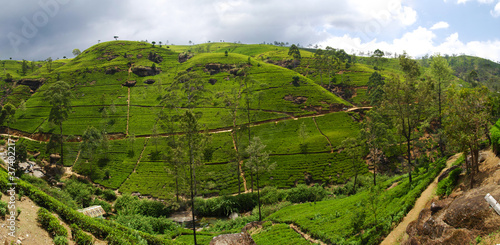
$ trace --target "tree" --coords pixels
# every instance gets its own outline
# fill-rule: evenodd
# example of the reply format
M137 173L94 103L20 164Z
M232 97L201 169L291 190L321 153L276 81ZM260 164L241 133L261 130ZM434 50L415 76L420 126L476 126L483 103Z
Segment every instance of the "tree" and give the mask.
M52 58L50 57L48 58L47 58L46 62L46 66L49 73L52 72Z
M81 51L78 49L74 49L72 52L72 53L75 57L81 54Z
M28 68L28 66L27 61L23 59L22 64L22 68L21 72L22 76L25 76L27 72Z
M441 131L442 127L442 110L443 106L442 104L444 97L443 90L449 83L452 78L453 70L449 65L446 59L439 54L433 57L431 63L431 73L435 81L436 89L435 93L437 97L436 99L438 103L438 130ZM438 132L439 136L438 142L441 153L441 156L444 156L445 149L443 140L441 132Z
M200 132L200 126L198 122L199 118L190 110L186 110L185 114L182 116L181 125L181 129L185 133L181 138L182 146L187 163L190 185L191 206L193 227L194 244L197 244L196 238L195 217L195 207L194 203L196 184L196 168L202 164L202 157L203 151L205 147L205 138Z
M383 100L384 94L383 86L385 85L383 77L377 72L373 72L368 81L368 86L367 90L368 98L370 102L370 104L376 106L381 104L379 103Z
M262 221L261 212L260 192L259 185L259 179L260 179L259 175L270 170L274 169L274 163L272 164L269 163L269 153L264 151L265 145L261 141L259 137L254 137L247 148L245 152L249 155L249 159L247 161L247 165L252 171L252 172L256 174L257 194L258 201L259 217L259 221Z
M385 99L382 106L385 111L391 117L399 135L406 140L400 144L406 143L406 153L410 184L412 180L411 172L412 168L412 156L411 152L415 135L422 125L422 123L428 114L428 104L430 93L430 86L424 82L418 82L418 77L420 73L418 64L404 53L399 58L402 69L405 73L405 79L400 79L396 74L387 79L384 87Z
M152 41L152 46L154 47L156 43L155 41Z
M301 141L300 146L301 151L302 153L306 153L308 148L308 144L305 142L308 137L308 134L307 127L303 121L299 127L298 134L298 135Z
M294 44L292 44L289 49L288 55L291 56L296 60L300 60L301 58L301 56L299 48Z
M362 159L363 153L363 149L360 144L360 139L358 138L350 137L342 141L342 146L343 145L347 155L349 157L351 164L351 168L354 172L354 176L353 193L356 193L356 189L357 179L358 175L366 165L365 164Z
M479 78L478 74L476 70L471 70L469 74L467 76L467 80L472 86L473 87L477 87L479 84Z
M8 135L10 135L10 123L14 120L14 116L16 111L16 107L9 102L10 103L7 103L3 106L4 107L0 106L1 110L0 117L0 123L1 125L4 121L8 123L7 124Z
M372 57L374 57L376 61L377 66L379 66L380 62L380 59L384 56L384 52L379 49L376 49L373 53Z
M228 113L229 113L225 120L227 123L232 124L231 135L233 140L234 150L228 154L230 161L233 162L236 168L236 175L238 182L238 195L241 194L241 180L242 160L241 143L240 136L241 132L241 128L237 123L239 115L238 116L239 103L241 99L242 93L242 78L236 77L239 85L237 89L232 89L230 93L226 95L224 101L227 107L229 108Z
M321 85L323 85L323 76L322 78L323 71L325 67L326 62L325 61L325 55L323 50L319 49L315 51L314 58L314 63L316 67L320 74Z
M114 36L113 39L114 37L116 41L119 37L119 36ZM100 40L99 39L99 41L100 41Z
M159 46L161 49L162 45L162 41L159 41Z
M87 127L82 136L82 140L80 146L80 151L84 153L86 153L89 158L89 170L86 174L90 177L93 172L93 168L92 164L93 158L98 148L102 146L102 136L101 132L92 126L93 127Z
M227 50L223 53L225 53L225 57L229 56L228 55L228 51Z
M376 175L384 158L384 153L387 149L389 145L391 134L389 133L387 124L383 122L383 118L381 114L377 111L372 109L372 110L367 112L366 118L363 122L361 126L361 137L362 141L368 149L369 154L368 155L371 160L372 167L373 173L373 179L374 187L376 184Z
M471 155L471 162L466 158L466 167L470 177L470 187L473 188L473 180L475 173L479 173L479 157L480 143L489 126L490 110L488 100L488 90L485 86L475 89L463 88L465 89L458 89L453 87L448 90L447 99L447 105L445 111L445 128L451 142L461 150L466 157L469 151Z
M60 131L60 143L61 165L63 165L64 161L63 145L64 141L63 136L63 130L62 123L68 118L71 111L71 102L72 94L70 86L66 83L62 81L58 81L50 86L44 93L44 97L49 103L52 107L50 111L49 117L48 121L53 123L59 127Z

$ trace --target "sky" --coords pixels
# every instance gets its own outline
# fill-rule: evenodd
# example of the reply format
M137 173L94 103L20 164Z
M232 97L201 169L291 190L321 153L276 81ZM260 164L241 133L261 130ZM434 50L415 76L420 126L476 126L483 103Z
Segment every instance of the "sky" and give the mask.
M72 50L77 48L82 51L100 42L111 41L118 35L120 40L150 41L181 45L205 43L209 41L214 42L271 43L275 41L299 44L303 47L313 46L345 49L347 53L373 52L376 48L391 54L401 54L404 50L412 57L437 54L464 54L477 56L500 62L500 0L307 0L279 0L185 0L181 1L161 0L15 0L2 2L0 12L0 59L39 60L73 57Z

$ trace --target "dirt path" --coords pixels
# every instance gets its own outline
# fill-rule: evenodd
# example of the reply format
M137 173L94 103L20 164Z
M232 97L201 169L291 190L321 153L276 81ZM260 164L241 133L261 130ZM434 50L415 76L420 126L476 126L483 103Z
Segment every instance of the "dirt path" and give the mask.
M117 192L121 187L121 185L127 181L128 181L131 175L136 172L136 170L142 158L144 152L146 148L149 138L146 138L145 143L144 141L144 146L140 154L136 164L133 171L129 174L125 181L124 180L116 190Z
M129 135L129 123L130 109L131 93L131 89L132 88L128 87L128 95L127 104L128 102L127 109L127 116L126 131L126 135Z
M425 207L427 203L434 195L437 187L438 179L439 174L430 185L426 189L420 196L416 201L414 207L410 211L404 218L402 222L394 229L391 232L382 242L381 245L389 245L400 244L403 238L406 233L406 229L409 223L417 219L420 213ZM450 157L447 161L447 166L442 170L440 174L450 167L452 163L456 161L461 155L460 153Z
M305 239L309 241L314 244L326 245L327 244L319 240L314 239L308 234L301 231L299 227L298 227L292 223L291 225L290 223L290 228L291 228L296 232L299 234Z
M316 126L316 127L321 135L323 135L327 140L329 144L331 149L331 153L335 152L334 151L334 149L330 140L320 129L315 119L315 117L312 117L313 120Z
M247 184L246 180L245 175L242 169L243 160L241 160L240 162L239 160L238 166L240 173L241 179L242 177L242 181L244 188L244 189L245 194L248 190L247 188ZM233 132L231 132L232 142L233 140L233 146L236 152L238 152L237 146L236 145L236 141L235 141Z

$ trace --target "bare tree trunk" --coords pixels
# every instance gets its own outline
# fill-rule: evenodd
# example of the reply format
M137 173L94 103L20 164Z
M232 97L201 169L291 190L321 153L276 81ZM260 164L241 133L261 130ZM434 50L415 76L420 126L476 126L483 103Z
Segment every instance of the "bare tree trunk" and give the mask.
M60 143L61 159L61 163L60 161L61 166L63 166L63 162L65 161L63 161L64 157L63 159L64 154L63 149L63 134L62 121L59 125L60 129Z

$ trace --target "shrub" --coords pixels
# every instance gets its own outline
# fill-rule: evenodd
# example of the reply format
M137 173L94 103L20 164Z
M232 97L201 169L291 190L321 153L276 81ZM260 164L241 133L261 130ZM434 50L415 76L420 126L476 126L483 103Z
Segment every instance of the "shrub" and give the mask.
M286 191L277 189L276 187L267 186L261 190L261 203L264 204L270 204L277 203L283 201L286 197Z
M246 194L242 194L235 196L224 196L207 199L197 198L195 200L195 214L202 216L221 217L228 216L234 212L240 213L250 211L257 205L257 200L256 193L248 193Z
M102 192L102 196L105 200L110 202L115 201L117 197L115 192L114 191L110 189L107 189Z
M141 199L139 208L140 212L139 213L146 216L157 217L168 217L172 210L163 203L159 201L146 200L142 200Z
M8 203L3 201L0 201L0 217L5 218L5 216L7 212L8 208L6 207L8 207Z
M78 180L71 179L66 182L66 184L64 190L66 192L72 197L81 208L89 206L92 200L92 194L93 192L92 187L84 183L78 181Z
M288 193L287 200L293 203L313 202L322 200L327 194L327 191L325 190L320 186L316 185L312 187L307 187L307 186L303 184L299 184L298 186L289 190L288 189Z
M67 230L60 223L59 219L52 215L48 210L44 208L40 208L37 213L37 220L43 228L47 230L52 237L60 236L67 237Z
M78 245L90 245L94 244L94 240L93 240L92 236L84 232L75 224L71 224L70 228L72 233L72 238L75 242Z
M160 217L158 218L145 216L137 214L132 215L120 215L116 218L116 222L117 222L133 229L138 230L152 234L164 234L169 231L176 230L177 226L174 222L165 217Z
M447 178L438 183L438 185L436 193L438 196L446 196L450 195L453 190L458 182L458 178L462 171L462 169L461 168L457 168L450 172Z
M53 241L55 245L68 245L69 243L67 237L61 236L56 236Z

